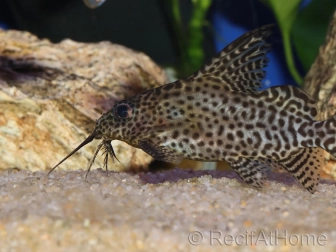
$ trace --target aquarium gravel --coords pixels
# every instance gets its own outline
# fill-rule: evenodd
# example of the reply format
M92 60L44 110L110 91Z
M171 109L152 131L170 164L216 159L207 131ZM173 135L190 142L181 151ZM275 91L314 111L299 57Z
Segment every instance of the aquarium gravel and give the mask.
M101 168L89 173L87 180L83 180L87 171L65 171L57 170L48 177L46 172L12 171L0 172L0 233L1 251L182 251L223 251L228 248L233 251L249 251L258 248L268 248L264 251L336 251L336 191L335 182L322 181L314 195L301 188L288 174L273 173L263 190L253 189L242 183L233 172L221 171L192 171L177 169L155 173L143 173L137 174L110 172L108 177Z

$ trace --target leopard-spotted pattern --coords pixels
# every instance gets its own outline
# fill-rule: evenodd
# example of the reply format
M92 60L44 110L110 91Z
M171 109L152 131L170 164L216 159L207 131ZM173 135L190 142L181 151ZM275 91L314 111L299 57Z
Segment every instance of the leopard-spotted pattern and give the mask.
M266 55L271 46L265 41L271 33L271 26L265 26L242 36L221 51L211 62L189 77L145 92L128 100L121 101L97 120L96 126L90 138L102 139L107 143L115 139L124 141L143 150L157 159L178 164L183 158L205 161L215 161L226 160L245 182L256 187L261 187L269 169L269 166L281 166L291 173L311 193L315 192L318 182L322 158L321 147L336 156L335 136L336 132L336 118L324 121L314 121L317 113L314 101L303 91L293 86L279 86L260 91L261 81L266 74L262 69L268 62ZM115 156L110 151L111 157ZM74 152L82 146L81 144Z

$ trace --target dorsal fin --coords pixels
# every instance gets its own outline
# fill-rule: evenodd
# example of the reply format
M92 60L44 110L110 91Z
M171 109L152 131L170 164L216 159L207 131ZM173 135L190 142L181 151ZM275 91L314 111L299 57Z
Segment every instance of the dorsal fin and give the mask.
M261 81L265 75L265 71L261 69L267 66L268 58L265 56L270 49L270 44L266 42L266 40L272 32L272 27L275 25L267 25L247 33L238 38L222 50L218 55L187 79L187 81L192 82L196 81L202 86L202 80L207 81L209 80L221 83L228 86L230 90L243 93L253 93L261 88Z
M278 86L269 88L261 91L254 94L258 99L271 103L294 115L308 120L315 119L317 113L317 109L315 101L303 90L297 87L288 85Z

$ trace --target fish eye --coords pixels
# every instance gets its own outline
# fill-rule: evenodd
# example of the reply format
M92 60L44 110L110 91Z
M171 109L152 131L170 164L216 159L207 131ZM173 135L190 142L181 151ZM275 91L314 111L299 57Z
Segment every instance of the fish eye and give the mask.
M133 110L129 104L123 103L125 104L121 104L117 105L114 111L115 116L121 119L125 119L131 117L132 115Z

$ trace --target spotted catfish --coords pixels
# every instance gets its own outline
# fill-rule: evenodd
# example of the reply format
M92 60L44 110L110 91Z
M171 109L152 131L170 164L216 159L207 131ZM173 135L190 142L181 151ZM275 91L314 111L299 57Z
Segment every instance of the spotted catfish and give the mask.
M293 86L282 86L272 87L261 91L261 81L265 75L264 68L268 61L266 54L271 49L266 40L271 34L272 26L268 25L247 33L240 37L225 48L206 65L189 77L144 92L127 100L120 101L98 119L92 132L86 140L51 170L55 168L79 149L94 139L103 139L89 165L89 171L96 155L102 147L106 149L105 166L109 154L111 158L116 158L110 141L117 139L143 150L156 159L177 164L184 158L205 161L217 161L226 160L246 183L258 188L262 186L270 166L280 166L292 174L309 192L314 193L318 184L320 171L323 160L322 148L336 157L336 117L323 121L316 121L317 110L314 101L302 90Z

